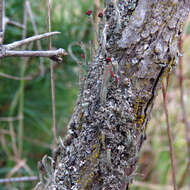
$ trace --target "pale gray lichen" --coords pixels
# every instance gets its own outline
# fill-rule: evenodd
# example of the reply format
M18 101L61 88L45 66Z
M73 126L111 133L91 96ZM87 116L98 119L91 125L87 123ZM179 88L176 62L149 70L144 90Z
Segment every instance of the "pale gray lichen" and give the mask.
M88 66L80 102L78 102L72 117L71 121L68 126L70 135L68 143L63 143L65 147L61 147L55 167L55 182L52 181L48 188L55 187L59 190L99 189L104 190L105 189L115 190L126 189L131 182L135 175L139 152L146 137L146 130L154 100L163 78L171 69L174 65L178 55L179 57L177 43L184 24L184 20L187 16L189 11L184 5L183 1L149 0L107 0L105 12L105 25L97 53L93 61ZM110 57L113 63L113 70L118 82L113 77L109 77L104 85L103 85L107 57ZM104 101L100 101L103 95ZM102 88L106 93L102 93Z

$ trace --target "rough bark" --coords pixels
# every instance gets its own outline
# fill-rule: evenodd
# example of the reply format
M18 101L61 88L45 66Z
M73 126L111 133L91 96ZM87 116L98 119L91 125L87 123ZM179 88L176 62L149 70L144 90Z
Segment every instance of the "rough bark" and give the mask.
M105 0L105 22L100 41L99 48L93 61L89 64L83 87L80 92L76 106L71 120L68 126L68 134L63 143L60 143L59 148L55 153L53 164L53 169L46 180L39 185L39 189L77 190L81 189L96 190L123 190L128 189L128 187L134 177L140 149L146 137L146 130L151 113L155 97L163 79L176 65L180 53L178 49L178 41L183 30L185 21L188 15L190 8L189 0Z

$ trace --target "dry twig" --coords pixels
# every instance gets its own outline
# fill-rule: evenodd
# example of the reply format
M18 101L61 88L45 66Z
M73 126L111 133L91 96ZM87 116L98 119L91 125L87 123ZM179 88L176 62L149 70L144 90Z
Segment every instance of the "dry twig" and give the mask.
M21 182L34 181L38 180L38 177L36 176L25 176L23 177L18 177L10 178L0 179L0 183L10 183Z
M3 46L5 50L10 50L24 45L30 43L34 41L40 40L44 38L49 38L47 37L53 36L61 33L56 31L54 32L49 32L42 34L36 35L22 40L14 42L10 44L4 45Z
M58 57L62 57L66 55L67 55L65 50L61 48L57 50L38 51L6 51L2 54L0 54L0 58L9 57L48 57L54 59L53 57L55 56Z
M165 89L164 84L165 83L162 83L162 87L163 99L164 109L166 117L167 127L167 132L169 141L170 155L172 170L172 177L174 190L177 190L176 179L176 175L175 170L176 172L175 166L174 155L173 140L171 134L170 127L171 129L170 124L168 111L167 102L167 90L169 82L169 78L167 78L167 84Z

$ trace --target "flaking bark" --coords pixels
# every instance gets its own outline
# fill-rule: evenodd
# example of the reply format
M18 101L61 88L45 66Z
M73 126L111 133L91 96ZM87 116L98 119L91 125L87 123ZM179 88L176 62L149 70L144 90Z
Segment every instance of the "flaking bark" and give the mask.
M82 189L95 190L126 190L134 177L140 149L146 137L146 130L151 113L155 97L163 79L176 65L180 53L178 49L178 41L183 30L185 21L189 13L190 7L188 0L118 0L105 0L105 23L100 40L99 48L92 63L89 64L83 87L80 92L72 118L68 126L68 134L63 143L60 143L59 148L55 153L52 170L45 182L41 181L37 188L41 189L76 190ZM106 58L110 58L114 73L107 77L105 83L105 71L108 67Z

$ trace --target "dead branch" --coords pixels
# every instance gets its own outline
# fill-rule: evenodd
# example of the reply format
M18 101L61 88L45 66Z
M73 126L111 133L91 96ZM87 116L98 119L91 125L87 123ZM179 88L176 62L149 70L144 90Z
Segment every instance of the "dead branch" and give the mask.
M17 41L10 44L4 45L3 46L4 49L9 50L19 47L32 42L37 40L41 40L41 39L49 37L55 35L59 34L61 33L56 31L54 32L50 32L38 35L33 36L25 39L23 40Z
M21 182L34 181L38 180L38 177L36 176L27 176L23 177L16 177L10 178L0 179L0 183L12 183L15 182L13 183L17 182Z
M66 52L64 49L61 48L57 50L38 51L12 51L6 50L1 54L0 55L0 59L4 58L5 57L48 57L53 59L52 57L56 56L61 58L62 57L68 54Z

